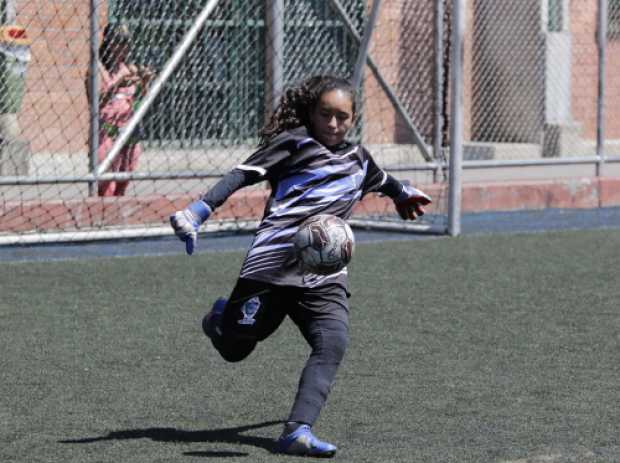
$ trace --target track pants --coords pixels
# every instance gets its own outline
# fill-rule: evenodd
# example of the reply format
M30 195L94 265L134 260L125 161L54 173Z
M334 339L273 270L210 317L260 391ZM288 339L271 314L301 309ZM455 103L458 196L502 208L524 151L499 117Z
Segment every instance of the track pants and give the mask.
M221 325L221 336L213 337L212 342L224 359L233 362L241 361L251 353L259 342L265 339L277 329L287 315L292 319L311 348L311 353L302 372L295 400L288 420L313 425L325 403L335 378L337 370L344 356L348 341L348 314L346 290L339 285L330 285L319 288L302 288L271 285L253 280L239 279L225 309Z

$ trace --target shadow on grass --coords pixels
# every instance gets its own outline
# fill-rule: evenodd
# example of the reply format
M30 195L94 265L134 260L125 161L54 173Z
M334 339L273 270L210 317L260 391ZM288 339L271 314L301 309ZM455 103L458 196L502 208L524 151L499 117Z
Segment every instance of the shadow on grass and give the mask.
M167 427L157 427L142 429L133 429L114 431L102 436L60 440L59 443L70 444L85 444L104 441L138 439L146 438L159 442L189 443L210 442L249 445L265 449L274 452L275 440L270 438L242 435L247 431L284 423L281 421L270 421L261 423L231 428L191 431ZM187 452L184 454L190 456L223 457L248 456L244 453L224 451L206 451L202 452Z

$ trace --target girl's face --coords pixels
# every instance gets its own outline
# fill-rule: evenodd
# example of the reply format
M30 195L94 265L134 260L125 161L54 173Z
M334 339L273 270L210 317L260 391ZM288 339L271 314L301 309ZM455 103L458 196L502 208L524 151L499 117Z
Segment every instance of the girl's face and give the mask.
M325 146L334 146L340 144L344 139L347 133L353 125L354 121L353 104L351 96L347 91L336 89L323 93L315 107L310 114L310 118L311 130L315 139Z
M102 54L100 57L103 61L108 63L113 67L117 66L120 63L125 62L129 54L130 50L128 39L116 37L111 34L109 37L104 34L104 43L100 53Z
M121 43L112 45L112 55L116 62L122 62L126 60L129 54L129 45L125 43Z

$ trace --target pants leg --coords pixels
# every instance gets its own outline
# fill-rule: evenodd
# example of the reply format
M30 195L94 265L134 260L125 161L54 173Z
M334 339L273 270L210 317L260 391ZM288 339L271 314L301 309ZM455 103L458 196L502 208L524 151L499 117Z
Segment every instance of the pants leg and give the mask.
M128 146L122 150L118 157L121 161L120 165L118 170L122 172L132 172L137 168L138 160L142 152L141 144L133 144ZM128 181L120 181L116 183L116 187L114 191L114 196L122 196L124 195L129 183Z
M317 419L326 401L335 379L336 373L344 356L348 342L348 324L342 320L326 318L314 318L309 321L298 323L299 328L312 350L304 368L300 379L297 394L288 421L304 423L312 426Z
M221 325L221 335L210 338L213 344L223 358L230 362L237 362L246 358L254 349L259 341L264 340L278 328L286 316L286 312L282 304L287 298L280 297L278 289L264 283L252 280L240 279L231 294L223 314Z
M110 150L114 143L114 139L108 135L105 131L99 131L99 146L97 152L98 162L101 163L105 159L107 154ZM115 192L116 188L116 182L112 181L99 181L98 184L98 196L113 196ZM114 167L112 167L111 171L115 171Z
M251 280L239 279L225 308L221 325L222 335L212 338L212 343L225 360L235 362L242 360L250 354L259 342L265 339L277 329L288 314L300 330L303 336L311 348L311 353L302 372L295 400L288 420L313 425L325 403L335 378L337 370L344 356L348 342L348 314L345 289L335 286L326 291L274 286ZM251 301L259 302L258 309Z

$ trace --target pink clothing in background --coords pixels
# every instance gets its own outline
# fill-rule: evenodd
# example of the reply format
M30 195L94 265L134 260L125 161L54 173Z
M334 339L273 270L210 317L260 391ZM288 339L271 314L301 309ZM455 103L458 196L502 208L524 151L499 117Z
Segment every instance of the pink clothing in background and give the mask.
M99 147L97 153L99 163L104 160L112 147L120 129L125 126L133 114L136 100L139 89L137 85L133 84L128 86L119 86L100 109ZM137 167L138 159L143 150L136 140L130 140L110 165L110 172L131 172ZM100 94L104 95L121 80L129 74L129 68L122 62L114 73L109 73L101 64L100 69ZM129 181L105 181L98 184L98 196L122 196L125 192Z

